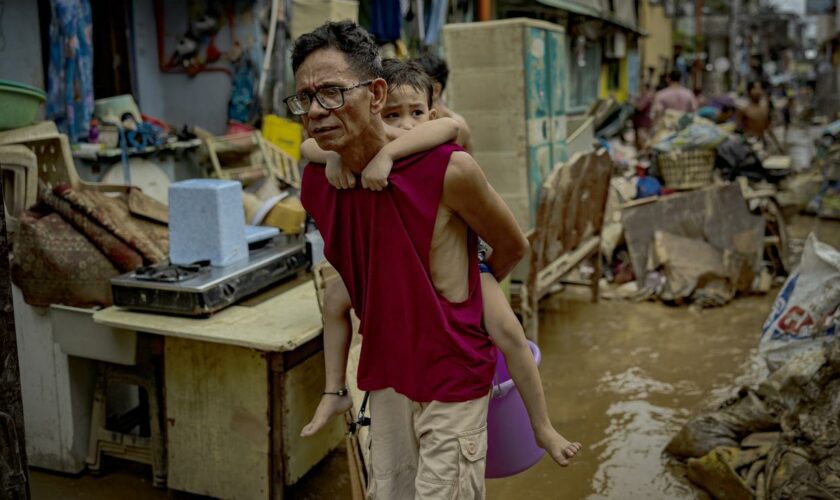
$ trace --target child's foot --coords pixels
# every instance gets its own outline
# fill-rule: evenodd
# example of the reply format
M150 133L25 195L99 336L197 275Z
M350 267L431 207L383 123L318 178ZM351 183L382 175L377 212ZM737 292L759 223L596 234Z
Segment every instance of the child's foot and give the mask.
M577 442L572 443L565 438L552 428L552 429L541 436L537 435L537 444L542 448L546 450L555 462L561 466L565 467L569 465L569 460L573 458L581 449L582 445Z
M349 395L340 396L331 394L325 394L322 397L311 422L304 427L301 432L301 437L308 437L313 435L326 425L333 416L344 413L352 407L352 400Z

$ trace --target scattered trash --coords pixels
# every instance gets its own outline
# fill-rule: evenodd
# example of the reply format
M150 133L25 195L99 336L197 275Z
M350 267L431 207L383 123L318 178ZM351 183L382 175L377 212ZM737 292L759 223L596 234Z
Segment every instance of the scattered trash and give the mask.
M749 499L840 498L840 421L838 417L840 405L840 343L835 338L831 343L791 359L755 389L742 389L736 397L723 403L717 410L703 413L691 419L667 445L666 451L681 459L687 459L689 479L718 499Z

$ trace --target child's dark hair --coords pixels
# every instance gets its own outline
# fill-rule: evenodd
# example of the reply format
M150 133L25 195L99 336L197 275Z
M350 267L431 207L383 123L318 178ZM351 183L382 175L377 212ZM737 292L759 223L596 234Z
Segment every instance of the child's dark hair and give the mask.
M447 83L449 72L448 66L445 60L430 53L425 53L414 60L422 66L426 73L430 75L433 80L440 84L442 89L445 89Z
M429 108L431 109L433 101L433 83L432 79L425 71L422 66L412 61L402 61L395 59L386 59L382 61L383 71L383 77L388 84L389 92L393 89L402 86L408 86L418 91L426 93Z

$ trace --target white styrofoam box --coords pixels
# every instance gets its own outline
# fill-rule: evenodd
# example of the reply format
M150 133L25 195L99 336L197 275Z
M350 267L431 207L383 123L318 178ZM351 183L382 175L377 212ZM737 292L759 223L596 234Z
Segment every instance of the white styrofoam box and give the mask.
M50 305L50 311L54 340L65 354L91 359L126 365L134 365L137 361L137 335L135 331L109 327L95 323L92 317L96 310L57 305Z
M169 213L170 259L172 263L182 265L209 260L212 266L225 266L248 258L248 246L246 241L244 208L242 202L242 185L237 181L214 179L192 179L171 184L169 188Z

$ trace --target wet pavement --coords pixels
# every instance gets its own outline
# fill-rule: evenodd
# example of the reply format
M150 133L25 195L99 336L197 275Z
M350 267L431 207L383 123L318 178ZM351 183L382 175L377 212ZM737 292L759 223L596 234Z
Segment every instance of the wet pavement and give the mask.
M670 307L657 303L587 302L588 290L569 290L554 296L545 303L539 342L542 353L541 369L553 422L561 433L584 444L584 450L569 468L561 468L546 458L530 470L511 478L488 481L488 499L527 499L679 499L708 498L683 479L681 469L662 454L663 448L691 414L733 395L739 386L754 383L762 378L765 369L756 354L760 330L774 300L776 290L767 295L737 299L725 307L698 312L685 307ZM99 478L88 476L76 479L39 472L31 474L33 499L139 499L168 498L166 493L151 488L146 468L121 464L114 471ZM349 481L343 451L339 449L301 481L289 494L290 499L349 499ZM796 216L791 227L791 238L804 238L811 230L833 246L840 246L840 223ZM176 494L174 498L195 498Z

